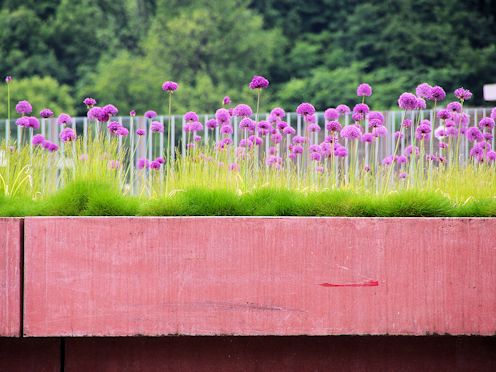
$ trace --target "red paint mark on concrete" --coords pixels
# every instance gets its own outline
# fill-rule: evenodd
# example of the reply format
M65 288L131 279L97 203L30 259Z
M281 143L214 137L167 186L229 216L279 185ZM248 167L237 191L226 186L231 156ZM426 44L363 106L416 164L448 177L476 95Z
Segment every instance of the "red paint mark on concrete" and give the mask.
M327 287L371 287L378 286L379 282L375 280L370 280L365 282L359 283L347 283L343 284L327 283L323 283L319 284L320 286Z

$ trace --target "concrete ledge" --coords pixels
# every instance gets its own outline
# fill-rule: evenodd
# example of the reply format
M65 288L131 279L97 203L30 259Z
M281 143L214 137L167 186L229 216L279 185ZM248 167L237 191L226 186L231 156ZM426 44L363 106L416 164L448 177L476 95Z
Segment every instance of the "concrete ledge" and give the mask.
M22 220L15 218L0 218L0 336L17 337L21 335L21 272Z
M66 218L25 218L25 250L24 335L41 336L221 335L392 335L461 334L494 335L496 329L496 219L379 218Z

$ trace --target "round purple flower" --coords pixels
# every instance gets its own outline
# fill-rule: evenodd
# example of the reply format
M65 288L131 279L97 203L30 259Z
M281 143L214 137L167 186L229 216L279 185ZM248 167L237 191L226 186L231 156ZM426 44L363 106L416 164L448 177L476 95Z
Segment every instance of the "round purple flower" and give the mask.
M481 119L479 123L479 127L483 130L487 129L488 130L492 130L495 126L495 120L490 117L485 117Z
M285 117L286 113L285 113L284 109L280 108L281 107L277 107L271 110L273 111L270 112L270 116L279 120L281 120Z
M26 117L21 117L16 120L16 125L20 127L29 127L29 119Z
M375 128L383 125L383 123L378 119L371 119L370 121L369 119L368 127L371 128Z
M32 112L32 108L31 104L27 101L25 100L21 100L23 101L19 101L16 105L16 112L23 115L28 114L29 114Z
M278 133L273 133L275 134L272 134L270 138L271 142L277 144L281 142L282 140L282 135Z
M350 113L351 112L350 108L347 105L341 104L337 106L336 109L340 114L345 115Z
M212 130L218 127L219 125L219 124L216 119L210 119L206 122L206 126L207 128Z
M338 110L334 108L327 108L324 113L324 117L327 121L331 121L336 120L339 118L340 114Z
M289 124L287 122L283 121L279 121L276 126L280 130L284 130L284 128L286 128Z
M403 155L400 155L395 158L396 163L400 165L405 164L407 161L407 157Z
M320 153L318 152L311 152L310 155L311 160L316 161L320 161L322 157Z
M326 123L326 129L330 132L337 132L341 131L342 127L340 123L337 121L328 121L330 122Z
M135 117L136 115L136 111L135 110L131 110L129 114L131 117Z
M481 141L483 140L483 136L479 128L475 127L471 127L467 129L466 133L466 137L469 141L473 142L474 141Z
M394 134L395 141L396 140L400 138L404 138L404 134L400 131L395 131Z
M343 158L348 156L348 151L346 148L346 147L339 145L340 146L336 146L334 151L334 155L338 157L342 157Z
M191 111L184 114L183 119L187 122L192 122L197 121L199 120L198 115L194 112Z
M472 96L472 95L471 91L462 87L460 87L454 91L454 95L463 102L464 101L469 100Z
M70 123L71 123L72 119L70 115L63 113L62 114L61 113L57 119L57 124L62 125L66 125Z
M398 177L401 179L406 179L408 175L407 173L403 172L401 172Z
M430 99L432 90L432 88L429 84L425 83L421 83L421 84L417 86L416 91L416 95L420 98L426 99Z
M370 133L364 133L361 138L360 141L364 143L372 143L374 139L374 136Z
M99 107L92 107L92 108L88 110L87 115L88 119L90 120L94 120L103 121L99 119L101 119L105 116L106 116L102 109Z
M431 94L429 99L433 101L439 102L444 100L446 96L446 94L443 88L439 86L434 86L433 88L432 86Z
M144 115L146 117L144 118L151 119L155 119L153 118L157 117L157 113L155 111L151 110L147 111L146 111Z
M253 113L251 107L245 104L238 104L234 109L234 115L238 117L250 117L252 114Z
M229 96L225 96L223 99L223 105L229 105L231 102L231 100Z
M5 79L5 81L8 85L12 80L12 76L6 76Z
M490 117L495 120L496 120L496 107L492 109L491 112Z
M141 129L138 129L136 130L136 134L139 136L144 136L145 134L145 130L140 128Z
M419 155L419 148L417 146L410 145L406 146L404 153L408 158L412 153L413 152L417 155Z
M415 110L417 107L417 97L410 93L406 92L401 94L398 100L398 105L401 109L406 110Z
M28 117L27 118L29 123L28 126L29 128L38 129L39 129L40 125L39 121L36 117L32 116Z
M255 128L255 122L249 118L247 116L240 121L239 126L240 129L253 131Z
M94 99L90 97L88 97L84 99L83 102L88 108L90 108L96 105L97 103L98 102Z
M196 121L192 123L191 124L191 131L194 133L198 132L203 130L203 126L201 122L197 121Z
M312 133L316 133L320 132L321 129L318 124L313 123L311 124L307 127L307 131Z
M224 134L228 135L233 133L233 128L228 124L224 125L220 128L221 135L222 134Z
M297 114L301 115L307 117L305 116L313 115L315 112L315 108L312 104L308 103L301 103L297 108L296 110Z
M120 123L115 121L112 121L107 124L107 129L113 134L121 127Z
M148 159L144 158L142 158L138 160L137 164L137 168L140 169L148 168L150 163Z
M216 111L215 116L216 119L220 126L221 125L227 124L229 123L231 119L231 115L230 115L228 110L221 108Z
M150 128L151 132L158 133L163 133L164 131L164 127L162 123L158 121L152 121Z
M149 163L149 168L155 170L156 170L160 169L161 165L161 163L156 160L154 160Z
M412 120L410 119L404 119L402 123L402 126L405 128L410 128L412 125Z
M54 114L51 109L46 108L40 111L40 116L43 118L49 118L53 116Z
M283 129L283 134L288 135L294 135L296 132L296 130L290 126L289 125Z
M417 102L416 109L421 110L425 110L426 108L426 103L425 99L418 97L417 98Z
M364 104L360 103L360 104L355 105L353 109L353 113L359 114L363 116L363 117L368 114L370 110L368 105L363 103Z
M62 141L64 142L68 142L76 140L76 135L75 131L71 128L64 128L60 134L59 136Z
M58 151L58 145L49 141L46 140L42 142L42 147L48 151L53 153L54 152Z
M167 91L170 93L171 93L177 90L179 86L176 82L171 81L167 81L162 84L162 89L163 91Z
M259 121L257 125L257 128L262 131L268 131L271 127L270 123L268 121L264 120L260 121Z
M40 146L43 142L45 140L44 136L40 134L37 134L33 136L32 141L33 146Z
M346 125L348 126L343 127L341 131L340 132L341 137L346 138L351 140L355 140L361 138L362 133L360 127L359 127L355 125Z
M490 150L491 151L487 151L486 155L486 159L490 162L495 162L496 160L496 151Z
M455 102L450 102L447 106L447 110L452 112L461 113L462 111L462 106L459 102L453 101Z
M382 161L382 164L387 166L392 164L394 159L392 155L388 155L390 156L386 156Z
M447 136L446 128L442 126L439 126L434 132L434 136L438 139L440 140L445 137Z
M437 113L437 117L442 120L444 120L451 119L452 117L450 110L444 109L442 110L441 110Z
M384 117L382 113L380 112L374 111L370 111L367 116L369 121L374 120L378 120L381 126L384 122Z
M249 84L249 88L252 89L264 89L268 87L269 85L269 81L265 78L263 76L259 76L255 75Z
M118 110L114 105L110 104L106 105L102 108L102 109L105 114L109 116L113 116L117 115L118 111Z
M122 137L127 137L129 133L129 130L126 128L122 126L120 126L115 132L116 135Z
M379 127L374 128L372 132L373 135L378 138L382 137L386 137L388 133L388 131L386 127L382 126L377 126Z
M357 96L371 96L372 94L372 88L369 84L363 83L357 87Z
M302 144L306 142L306 141L305 137L301 136L294 136L292 140L293 144Z

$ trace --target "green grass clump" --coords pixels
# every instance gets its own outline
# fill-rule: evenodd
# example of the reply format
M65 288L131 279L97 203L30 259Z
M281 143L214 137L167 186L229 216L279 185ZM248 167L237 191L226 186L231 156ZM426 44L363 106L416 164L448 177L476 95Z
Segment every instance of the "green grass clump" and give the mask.
M383 197L380 203L378 203L377 215L391 217L444 217L451 216L454 211L454 207L450 199L438 193L432 192L412 190L408 190L390 194Z

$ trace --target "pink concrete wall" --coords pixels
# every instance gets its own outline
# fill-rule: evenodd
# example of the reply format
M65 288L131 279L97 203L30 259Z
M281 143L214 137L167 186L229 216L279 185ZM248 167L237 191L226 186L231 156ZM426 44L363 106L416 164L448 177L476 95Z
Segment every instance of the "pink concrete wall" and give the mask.
M8 218L0 218L0 336L19 336L21 331L21 237L21 219Z
M215 335L222 334L245 335L428 334L432 333L492 335L496 330L496 219L364 219L342 218L27 218L25 222L25 281L24 334L31 336L71 335Z

